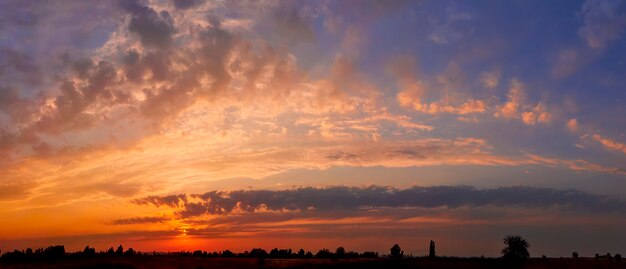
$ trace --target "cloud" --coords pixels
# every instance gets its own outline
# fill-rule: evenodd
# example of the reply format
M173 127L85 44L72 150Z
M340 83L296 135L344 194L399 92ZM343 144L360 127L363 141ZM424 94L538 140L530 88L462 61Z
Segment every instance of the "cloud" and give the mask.
M311 187L273 191L264 190L213 191L202 194L189 194L186 202L173 205L169 197L156 197L140 198L132 201L137 204L168 205L178 209L178 217L187 218L204 215L219 215L242 214L269 211L290 212L323 211L350 211L383 208L402 208L406 207L435 208L482 207L489 206L519 208L556 208L571 211L626 213L626 202L610 197L590 194L574 190L559 190L543 188L514 186L489 189L478 189L466 186L449 186L415 187L404 189L377 186L357 187L335 186L336 187L316 188Z
M203 3L205 1L203 0L172 0L173 3L176 9L188 9L194 7Z
M498 118L511 119L521 119L524 124L529 125L534 125L538 123L547 124L551 122L554 116L549 110L546 104L540 102L533 106L526 102L527 97L524 83L516 79L511 79L510 86L507 95L507 101L503 104L498 106L494 116Z
M426 82L415 79L417 71L415 60L409 58L395 60L388 67L389 72L396 78L396 82L400 89L396 96L397 103L402 107L410 108L423 113L434 114L447 113L461 115L479 113L484 113L487 109L487 105L486 101L469 98L455 97L460 94L457 89L464 87L464 75L459 65L455 62L450 62L446 68L437 78L437 85L442 88L438 92L426 85ZM434 95L436 91L441 99L430 102L426 101L427 97Z
M566 126L568 129L569 130L573 132L576 132L580 130L580 125L577 119L576 118L572 118L567 121Z
M552 118L553 117L551 113L547 111L546 105L542 103L539 103L533 107L531 111L527 111L522 113L522 120L525 124L530 125L534 125L537 123L542 123L546 124L551 122Z
M595 134L591 136L593 140L594 140L598 142L607 149L620 152L626 154L626 144L620 143L616 141L603 137L597 134Z
M166 47L170 45L172 41L172 35L174 34L175 30L173 23L173 19L167 11L162 11L157 13L154 9L142 5L135 0L131 0L129 1L120 1L121 7L132 15L128 26L128 30L133 33L137 34L140 38L142 44L147 47Z
M552 76L557 78L561 78L566 77L573 74L582 66L590 60L589 53L583 53L576 49L566 49L559 52L556 60L551 69Z
M524 84L520 81L516 79L511 80L509 90L507 94L507 102L506 102L498 108L498 110L495 115L497 117L502 117L506 119L510 119L519 117L518 113L521 107L524 102L526 97L524 89Z
M160 223L165 222L170 219L166 217L136 217L132 218L122 219L117 219L111 222L112 225L130 225L137 224L156 223Z
M500 71L495 70L497 71L485 72L481 73L480 80L483 84L484 87L488 89L494 89L498 87L500 80L501 75Z
M316 36L312 26L312 16L304 9L297 9L296 7L284 6L284 7L275 9L273 16L277 29L285 34L280 37L290 43L303 42L310 43L316 41Z
M623 1L615 0L588 0L582 5L581 14L584 25L579 29L578 33L581 38L585 40L588 46L595 49L599 49L604 47L611 41L620 38L626 28L626 5Z

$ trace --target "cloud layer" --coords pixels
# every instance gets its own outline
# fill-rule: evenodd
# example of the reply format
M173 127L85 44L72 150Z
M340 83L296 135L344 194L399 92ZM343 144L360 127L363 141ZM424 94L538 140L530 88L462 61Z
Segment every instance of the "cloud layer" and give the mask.
M592 212L607 212L622 213L626 211L626 203L618 199L590 194L573 190L559 190L529 187L504 187L492 189L478 189L467 186L449 186L415 187L404 189L374 186L366 187L353 187L337 186L322 188L303 188L273 191L263 190L215 191L199 194L162 196L150 196L133 200L133 203L142 205L167 206L178 209L177 214L183 218L205 215L227 215L271 211L286 212L362 210L382 208L404 208L408 207L433 208L483 207L488 206L519 208L558 208L562 210Z

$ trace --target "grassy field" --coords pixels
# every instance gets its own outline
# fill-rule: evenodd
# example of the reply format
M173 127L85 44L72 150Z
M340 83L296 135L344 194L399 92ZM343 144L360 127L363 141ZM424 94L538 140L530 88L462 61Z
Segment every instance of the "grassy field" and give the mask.
M566 258L538 258L530 259L522 264L509 264L500 259L478 258L439 258L435 259L421 258L399 260L377 259L342 259L338 260L326 259L267 259L263 260L251 258L216 258L194 257L146 256L138 256L134 257L98 257L87 259L71 259L52 261L23 262L19 263L0 263L0 268L12 269L25 268L125 268L189 269L214 268L232 269L247 268L361 268L367 269L398 268L479 268L527 268L531 269L556 268L586 269L607 268L626 268L626 262L620 262L603 259L583 258L576 259Z

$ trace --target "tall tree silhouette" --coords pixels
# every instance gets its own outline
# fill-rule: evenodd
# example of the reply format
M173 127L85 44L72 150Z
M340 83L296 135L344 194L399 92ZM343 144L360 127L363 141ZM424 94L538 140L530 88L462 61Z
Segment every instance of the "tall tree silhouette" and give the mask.
M528 242L519 235L508 235L504 237L503 241L506 247L502 250L503 258L510 260L520 261L529 258L529 254L528 250L529 246Z
M434 241L431 240L430 242L429 249L429 257L431 258L435 258L436 256L435 248L435 244Z
M390 257L394 259L399 259L403 257L404 256L403 252L398 244L394 244L390 249Z

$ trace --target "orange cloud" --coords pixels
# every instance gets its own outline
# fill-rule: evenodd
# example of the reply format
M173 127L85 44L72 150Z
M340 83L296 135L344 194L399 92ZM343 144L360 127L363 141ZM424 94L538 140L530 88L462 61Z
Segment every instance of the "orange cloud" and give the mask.
M626 144L620 143L616 141L603 137L599 135L596 134L591 136L593 140L597 141L598 142L607 149L624 153L626 154Z

